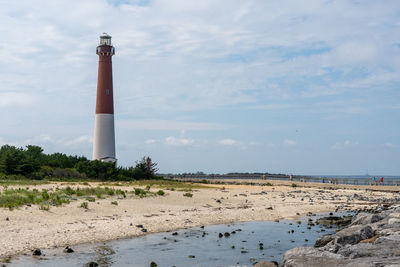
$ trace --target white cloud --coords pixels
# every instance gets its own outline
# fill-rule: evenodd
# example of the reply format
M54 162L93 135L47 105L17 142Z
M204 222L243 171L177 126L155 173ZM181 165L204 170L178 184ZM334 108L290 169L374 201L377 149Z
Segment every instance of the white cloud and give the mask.
M184 146L191 145L195 142L194 141L193 139L183 138L177 138L173 136L170 136L165 139L165 143L168 145L179 146Z
M395 148L398 146L394 144L389 142L386 142L383 146L387 147L388 148Z
M223 139L219 141L219 144L229 146L239 145L242 144L238 141L233 139Z
M153 144L158 142L158 140L154 139L147 139L147 141L146 139L144 143L147 144Z
M13 107L25 106L29 106L35 103L36 99L35 97L29 94L25 93L5 92L5 93L0 92L0 108Z
M93 137L91 136L85 135L81 135L83 136L80 136L71 140L69 140L64 142L63 141L64 145L70 146L71 145L88 144L92 144L93 142Z
M331 149L334 150L344 149L345 148L357 146L359 143L358 141L354 141L346 140L343 142L338 142L331 146Z
M287 139L286 138L283 142L283 145L288 147L292 147L297 145L297 142L293 140Z

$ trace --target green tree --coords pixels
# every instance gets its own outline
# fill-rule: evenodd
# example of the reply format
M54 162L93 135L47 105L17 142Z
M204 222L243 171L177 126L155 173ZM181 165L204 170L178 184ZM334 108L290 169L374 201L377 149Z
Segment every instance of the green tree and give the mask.
M149 179L150 179L154 178L155 174L155 173L158 169L157 167L157 163L154 163L150 157L143 157L141 160L136 162L136 168L140 170L144 173L144 178Z

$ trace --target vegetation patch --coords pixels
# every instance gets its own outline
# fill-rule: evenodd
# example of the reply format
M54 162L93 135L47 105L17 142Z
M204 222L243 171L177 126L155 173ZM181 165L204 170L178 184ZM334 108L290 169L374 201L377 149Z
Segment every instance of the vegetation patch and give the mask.
M106 196L119 196L126 199L126 192L120 189L115 189L108 187L87 187L79 188L81 187L73 188L68 186L66 187L57 187L54 191L45 189L42 190L25 188L17 188L9 189L8 187L4 187L0 194L0 206L12 210L21 206L31 204L41 205L38 207L43 210L49 210L51 206L58 206L70 203L70 201L82 198L89 202L94 202L96 198L100 199ZM154 195L156 194L142 189L138 189L138 192L135 188L134 194L143 197L150 195Z
M88 209L89 205L88 206L88 202L82 202L80 206L81 208Z

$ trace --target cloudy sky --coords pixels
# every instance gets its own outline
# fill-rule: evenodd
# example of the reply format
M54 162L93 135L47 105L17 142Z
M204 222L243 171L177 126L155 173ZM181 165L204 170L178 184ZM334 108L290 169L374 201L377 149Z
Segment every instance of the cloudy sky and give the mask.
M112 34L116 54L113 58L117 156L120 165L130 165L147 154L159 163L160 172L191 172L222 173L236 171L261 171L303 174L365 174L400 175L400 1L352 0L267 0L263 1L217 0L87 0L81 1L53 0L0 0L0 144L24 145L33 144L42 146L46 153L61 152L91 157L97 75L97 57L95 50L101 32Z

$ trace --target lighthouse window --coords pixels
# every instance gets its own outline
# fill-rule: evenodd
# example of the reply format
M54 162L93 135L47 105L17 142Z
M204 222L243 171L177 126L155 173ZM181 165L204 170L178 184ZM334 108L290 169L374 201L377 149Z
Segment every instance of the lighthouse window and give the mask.
M106 89L106 95L109 95L110 93L109 89Z

